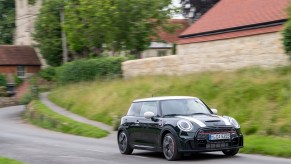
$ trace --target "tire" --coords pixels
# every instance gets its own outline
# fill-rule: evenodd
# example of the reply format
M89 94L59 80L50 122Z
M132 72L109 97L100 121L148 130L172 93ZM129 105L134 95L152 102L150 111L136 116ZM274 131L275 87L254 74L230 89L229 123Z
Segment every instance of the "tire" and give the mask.
M122 154L130 155L133 151L133 150L130 146L128 141L128 137L126 133L123 131L121 131L118 135L118 144L121 155Z
M177 160L181 158L181 153L178 152L177 142L174 137L171 133L169 133L164 136L162 145L163 147L163 153L165 157L167 160L172 161Z
M227 156L232 156L236 155L239 151L239 149L231 149L227 150L223 150L222 152Z

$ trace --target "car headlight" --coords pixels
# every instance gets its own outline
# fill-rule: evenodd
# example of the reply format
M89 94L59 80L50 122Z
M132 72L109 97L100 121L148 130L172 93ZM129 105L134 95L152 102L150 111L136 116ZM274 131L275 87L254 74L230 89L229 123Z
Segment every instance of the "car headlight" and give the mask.
M190 131L193 129L193 126L191 122L187 120L180 120L177 122L177 126L183 131L189 132Z
M226 118L235 128L239 129L240 127L239 123L233 118L228 116L224 116L224 118Z

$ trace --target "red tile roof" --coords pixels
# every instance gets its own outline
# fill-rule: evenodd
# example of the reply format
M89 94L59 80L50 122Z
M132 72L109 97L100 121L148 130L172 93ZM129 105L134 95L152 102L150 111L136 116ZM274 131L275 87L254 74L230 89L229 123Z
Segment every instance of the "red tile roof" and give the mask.
M164 41L168 43L173 43L179 40L180 39L179 36L181 33L189 27L189 24L187 20L185 19L172 19L171 18L170 23L174 25L178 25L181 27L178 27L176 31L172 33L165 32L164 30L160 30L157 32L159 37L159 39L155 38L153 38L153 41L157 41L160 40Z
M41 63L33 47L29 46L19 46L4 45L0 46L0 65L32 65L40 66L41 64Z
M182 44L222 39L245 36L278 31L281 29L278 24L282 24L287 18L287 14L285 10L291 0L221 0L211 9L195 23L181 34L180 37L190 37L188 38L182 39L177 43ZM251 29L242 29L249 26L254 26L262 24L268 24L273 23L278 23L270 26L278 26L278 27L258 27ZM237 29L241 27L241 30L231 31L226 31L232 29ZM203 36L199 34L207 34L208 32L208 36ZM215 34L211 32L220 32ZM261 28L261 30L257 29Z
M205 36L201 37L196 37L184 39L179 40L178 43L179 44L185 44L203 42L210 41L227 39L240 37L247 36L262 34L275 32L280 31L283 27L283 25L278 25L276 26L267 27L263 28L260 28L248 30L225 33L214 35Z

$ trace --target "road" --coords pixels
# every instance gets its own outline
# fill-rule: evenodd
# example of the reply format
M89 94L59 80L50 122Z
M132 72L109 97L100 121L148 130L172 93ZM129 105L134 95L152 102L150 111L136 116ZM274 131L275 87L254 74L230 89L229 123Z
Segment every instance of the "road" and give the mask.
M23 161L28 164L116 164L144 164L155 163L163 164L165 163L170 163L164 159L162 154L144 151L139 151L135 150L132 155L121 155L118 150L114 133L103 139L96 139L77 136L64 134L43 129L25 123L20 117L21 112L25 109L23 106L0 108L0 156L8 157ZM219 163L230 164L275 164L273 163L287 164L291 164L291 159L278 158L255 155L249 155L239 154L234 157L226 157L221 153L205 153L203 154L198 154L190 157L186 157L180 161L173 162L175 163L184 163L215 164Z

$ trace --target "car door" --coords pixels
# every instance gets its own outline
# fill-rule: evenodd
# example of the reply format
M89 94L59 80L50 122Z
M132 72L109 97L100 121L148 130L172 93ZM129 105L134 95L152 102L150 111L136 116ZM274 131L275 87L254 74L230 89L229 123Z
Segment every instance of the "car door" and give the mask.
M128 134L129 140L131 145L133 146L139 143L138 142L137 140L139 140L138 133L139 129L141 128L139 123L141 106L142 106L142 102L138 102L136 103L132 103L132 104L130 108L124 121L125 123Z
M144 113L147 112L153 112L157 118L158 116L158 102L156 101L150 101L146 102L143 102L140 112L139 123L141 128L140 128L138 133L139 139L139 143L144 146L148 146L150 148L155 148L158 144L158 139L160 132L159 120L158 119L154 121L151 119L147 119L144 117Z

